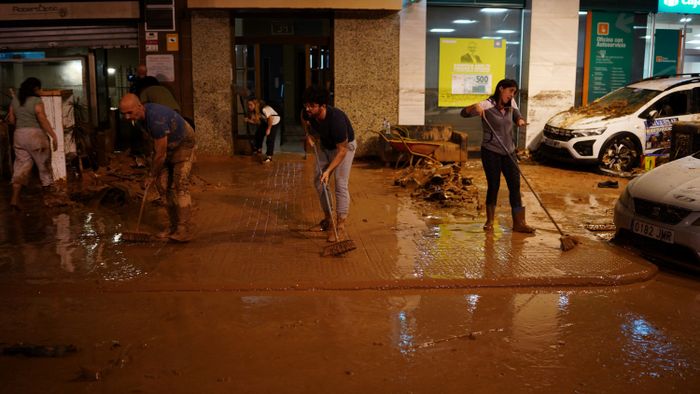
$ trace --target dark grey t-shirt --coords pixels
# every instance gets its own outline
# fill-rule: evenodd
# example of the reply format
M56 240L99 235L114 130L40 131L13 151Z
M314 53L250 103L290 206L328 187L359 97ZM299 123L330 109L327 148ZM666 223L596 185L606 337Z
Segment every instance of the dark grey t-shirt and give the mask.
M487 99L477 104L484 109L485 120L482 118L483 138L481 147L493 152L505 155L509 154L515 151L515 146L512 133L513 127L522 116L514 100L511 100L511 106L505 107L502 111L497 108L494 101ZM505 151L502 146L493 134L491 127L506 149ZM470 113L471 117L477 115L476 113Z

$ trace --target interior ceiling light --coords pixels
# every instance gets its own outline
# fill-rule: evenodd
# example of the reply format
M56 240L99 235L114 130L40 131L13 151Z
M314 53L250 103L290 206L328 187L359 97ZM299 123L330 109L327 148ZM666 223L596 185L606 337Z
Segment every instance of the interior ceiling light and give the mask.
M514 30L497 30L496 33L503 34L512 34L518 32Z
M587 11L580 11L579 10L578 15L587 15Z
M430 32L441 33L445 33L454 32L455 30L456 29L444 28L434 28L430 30Z
M486 13L502 13L507 11L507 9L503 8L483 8L479 11Z
M700 40L690 40L685 43L687 44L700 44Z
M470 24L478 22L476 20L462 19L457 19L459 20L454 20L453 23L458 24Z
M692 18L681 18L680 21L682 23L684 23L692 21Z
M498 40L503 38L499 36L483 36L480 38L485 39L491 39Z
M518 41L506 41L506 44L511 45L518 45L521 43Z

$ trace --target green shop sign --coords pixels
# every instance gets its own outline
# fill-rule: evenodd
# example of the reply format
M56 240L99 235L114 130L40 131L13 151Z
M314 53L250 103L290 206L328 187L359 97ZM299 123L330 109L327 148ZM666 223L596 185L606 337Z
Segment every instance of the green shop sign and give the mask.
M700 0L658 0L658 13L694 14L700 14Z
M655 33L654 50L653 76L668 75L672 75L677 73L681 35L680 30L657 29Z
M633 14L625 13L593 12L589 27L587 49L587 71L584 89L584 102L590 102L630 82L633 59L633 43L634 39L632 28L634 19Z

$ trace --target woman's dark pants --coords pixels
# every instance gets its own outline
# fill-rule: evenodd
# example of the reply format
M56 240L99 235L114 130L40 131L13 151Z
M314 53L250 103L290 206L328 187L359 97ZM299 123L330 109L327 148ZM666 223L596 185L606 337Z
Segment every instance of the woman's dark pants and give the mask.
M275 142L277 131L280 125L279 123L276 125L272 125L270 133L267 137L266 142L266 156L273 156ZM255 148L258 150L262 149L263 140L264 140L266 136L267 124L263 123L256 129L255 140Z
M520 176L516 165L510 157L493 152L482 147L481 152L481 159L487 182L487 188L486 205L496 205L500 183L500 176L502 172L509 190L509 196L510 204L512 209L518 209L522 207L522 202L520 192Z

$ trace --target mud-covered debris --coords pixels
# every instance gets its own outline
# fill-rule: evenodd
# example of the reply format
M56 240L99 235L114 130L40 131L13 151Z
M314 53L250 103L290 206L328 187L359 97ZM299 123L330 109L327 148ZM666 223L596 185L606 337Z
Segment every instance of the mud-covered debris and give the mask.
M472 185L472 179L461 175L461 167L455 164L447 165L428 164L422 167L410 168L402 171L395 180L393 184L404 187L413 187L414 189L410 195L415 198L433 202L438 202L443 206L459 205L465 203L474 203L478 204L478 189Z
M140 202L144 192L143 182L148 175L149 167L140 167L135 165L134 159L125 152L116 152L110 155L109 165L100 167L96 171L85 169L78 180L68 183L66 195L70 196L70 200L87 205L105 205L113 207L119 207L123 205ZM215 186L193 173L190 180L190 190L194 192L202 191ZM147 200L158 200L158 193L152 191Z
M67 345L37 345L18 343L13 345L2 348L2 355L9 356L41 357L63 357L76 352L78 350L76 346L71 344Z
M80 366L80 371L77 380L84 381L98 381L102 380L104 376L104 372L100 368L96 366Z
M595 232L601 232L614 231L617 229L616 228L615 224L611 223L607 223L597 224L589 223L584 226L587 230Z
M447 199L447 196L443 190L438 189L430 194L429 196L425 197L426 200L431 201L442 201Z

